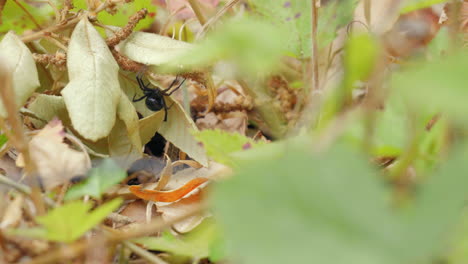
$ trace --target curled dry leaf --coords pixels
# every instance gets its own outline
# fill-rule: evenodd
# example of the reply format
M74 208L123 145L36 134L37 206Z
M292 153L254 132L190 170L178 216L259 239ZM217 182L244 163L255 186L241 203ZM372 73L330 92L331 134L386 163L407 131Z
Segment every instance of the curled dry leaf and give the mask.
M188 182L184 185L176 190L168 191L143 190L141 190L141 185L133 186L129 186L129 190L139 198L150 201L159 202L174 202L179 200L191 192L204 183L209 180L205 178L197 178Z
M33 137L29 143L30 157L37 166L44 188L48 190L67 182L72 178L79 175L85 175L88 170L91 166L87 153L82 152L72 149L66 144L63 142L65 135L62 123L58 120L53 120L41 130L38 134ZM17 160L17 165L21 167L25 165L21 153Z
M121 94L118 78L119 67L105 42L94 27L87 19L83 19L76 26L71 37L68 50L67 63L70 81L66 87L61 92L65 101L73 126L84 138L95 141L108 135L113 127L116 119L117 108Z
M1 62L8 66L12 73L15 95L16 107L22 107L27 100L40 84L39 81L37 69L31 53L24 43L12 32L8 32L0 43L0 52ZM6 117L6 112L3 103L0 99L0 117Z

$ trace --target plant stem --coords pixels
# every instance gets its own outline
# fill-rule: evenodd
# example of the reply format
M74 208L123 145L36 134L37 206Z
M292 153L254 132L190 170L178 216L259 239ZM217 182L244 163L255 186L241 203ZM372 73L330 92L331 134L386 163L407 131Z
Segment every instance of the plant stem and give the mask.
M316 4L316 0L312 0L312 54L311 59L313 70L313 74L312 78L313 82L313 89L311 90L318 90L319 88L319 77L318 50L317 34L318 24L318 9Z
M192 9L197 17L197 18L202 26L206 23L206 19L203 14L200 7L199 2L198 4L197 0L188 0L189 3Z
M76 24L81 20L82 16L78 16L63 24L59 24L43 29L40 31L30 34L21 37L21 40L25 43L33 41L42 38L48 32L52 32L59 31L72 26Z
M29 195L31 194L31 189L27 186L16 182L12 180L1 174L0 175L0 184L4 184L13 188L24 194Z
M157 264L167 264L167 262L166 262L157 256L140 247L133 243L128 241L126 241L122 242L122 244L133 252L146 260L150 263Z

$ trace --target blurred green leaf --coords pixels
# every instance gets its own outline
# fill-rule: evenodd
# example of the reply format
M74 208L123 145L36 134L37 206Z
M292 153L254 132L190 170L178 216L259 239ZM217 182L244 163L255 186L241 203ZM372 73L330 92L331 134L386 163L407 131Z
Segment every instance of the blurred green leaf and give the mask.
M353 88L357 81L366 81L374 69L378 53L378 47L376 42L371 35L365 34L358 35L352 35L347 41L345 47L344 63L345 71L345 77L344 81L346 96L351 99Z
M143 237L133 241L144 246L146 249L153 250L166 251L178 255L190 257L195 259L199 259L209 257L214 253L218 254L217 258L219 258L219 252L212 251L216 242L221 242L217 239L220 235L219 230L213 221L209 220L206 220L195 229L189 233L181 236L181 238L176 237L169 232L165 232L161 237Z
M337 31L342 27L349 23L353 19L355 7L356 7L359 1L353 0L330 0L323 4L321 8L319 8L318 27L318 43L320 48L322 48L329 44L335 39L337 35Z
M8 140L7 136L4 134L0 134L0 148L4 146L4 145Z
M77 184L70 188L66 194L65 199L68 200L79 198L86 195L99 199L102 195L108 188L124 179L127 175L125 171L118 166L115 162L109 159L105 159L98 167L91 169L89 177L81 183Z
M402 8L401 9L400 13L403 14L404 14L421 9L430 7L433 5L447 2L450 0L409 0L411 1L406 1Z
M210 66L220 60L228 60L235 63L239 72L245 74L254 76L264 73L270 73L278 67L279 61L286 48L283 41L285 34L284 28L253 18L244 17L227 21L215 31L210 34L191 50L181 55L168 64L168 68L176 68L180 65L184 65L186 69Z
M226 164L232 164L232 158L228 155L234 152L241 151L244 149L248 149L262 144L244 136L238 133L230 133L220 130L210 130L206 129L195 134L196 139L202 142L204 147L207 151L207 155L219 162Z
M430 176L422 186L418 190L418 196L413 208L407 212L408 226L408 236L406 240L414 255L427 260L431 257L441 253L440 246L447 242L449 237L447 232L455 225L462 214L462 210L466 204L467 193L466 188L468 184L468 163L466 162L468 158L468 144L463 142L444 164L441 165L434 175Z
M287 33L282 40L282 41L289 51L298 57L307 57L311 56L312 41L311 40L311 16L312 12L311 5L311 1L296 0L286 1L253 0L249 1L255 12L261 15L261 19L266 19L273 25L284 27Z
M76 201L70 202L49 211L47 215L37 217L36 221L44 227L42 228L20 229L10 231L12 234L24 236L40 238L54 241L70 243L81 237L86 232L101 222L108 214L117 209L122 202L122 198L118 198L104 204L91 212L89 212L92 206L90 203L85 203L82 201Z
M16 2L12 0L7 0L1 14L2 14L1 19L0 29L0 33L5 33L11 30L18 34L22 34L25 30L29 30L36 29L36 25L20 6ZM42 24L52 17L53 13L51 6L44 2L40 3L34 3L35 1L29 1L16 0L22 5L34 18L37 23Z
M400 155L409 141L408 134L411 120L409 118L407 109L404 103L398 95L394 95L389 98L383 109L377 109L373 110L374 120L374 129L372 139L369 139L366 130L367 123L369 118L364 111L356 112L354 116L352 116L348 127L343 135L344 140L358 148L365 146L366 142L372 141L372 154L378 157L391 157ZM418 129L423 130L425 126L422 126Z
M452 120L462 122L467 120L468 104L466 104L466 98L468 98L468 89L466 89L466 83L468 83L468 76L465 71L468 67L468 55L465 51L427 62L415 63L404 68L393 76L393 80L392 85L395 91L403 96L411 108L418 111L423 115L433 115L436 113L441 112Z
M399 225L392 216L386 202L387 194L382 183L378 181L377 175L360 155L343 147L337 147L326 153L311 153L307 142L286 142L282 157L271 159L254 159L243 167L232 179L220 185L215 194L214 200L221 218L224 222L228 241L232 243L232 249L243 263L349 263L400 263L407 250L403 247L405 243ZM253 149L258 153L263 147Z

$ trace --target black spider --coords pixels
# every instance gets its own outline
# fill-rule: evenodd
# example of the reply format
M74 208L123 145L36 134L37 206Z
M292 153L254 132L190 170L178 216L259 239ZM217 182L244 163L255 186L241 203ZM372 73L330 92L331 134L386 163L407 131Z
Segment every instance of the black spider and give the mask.
M142 76L137 75L136 78L138 82L140 88L144 94L141 98L135 99L136 93L133 98L133 102L137 102L142 100L146 98L145 103L148 109L155 111L159 111L164 108L165 113L164 117L164 121L167 121L167 111L171 108L167 106L164 96L169 96L173 93L180 88L185 81L185 79L174 89L170 92L168 92L176 83L178 79L178 75L167 89L161 90L157 87L154 89L149 88L150 83L145 85L141 77Z

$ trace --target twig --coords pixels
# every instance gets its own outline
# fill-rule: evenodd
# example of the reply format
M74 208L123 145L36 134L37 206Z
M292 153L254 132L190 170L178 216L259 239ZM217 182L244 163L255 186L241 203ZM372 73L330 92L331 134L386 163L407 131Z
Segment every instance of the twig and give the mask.
M50 54L41 54L33 53L33 57L36 62L45 65L52 64L56 66L60 69L64 69L66 65L66 55L63 53L59 52L54 55Z
M12 142L15 146L23 155L25 163L25 174L30 176L35 184L39 182L36 173L36 166L30 157L28 145L24 134L23 127L17 112L16 102L12 99L15 98L15 92L12 86L12 78L11 73L4 64L0 64L0 88L0 95L7 113L7 120L8 120L14 135ZM39 214L45 213L45 207L42 199L40 190L37 185L33 185L30 196ZM2 129L7 130L8 128L4 126Z
M189 3L196 16L202 26L203 25L206 23L206 19L203 14L201 10L200 6L197 0L188 0Z
M30 195L31 193L31 189L27 186L16 182L12 180L1 174L0 175L0 184L4 184L13 188L17 190L26 195Z
M106 42L109 47L113 47L120 43L120 42L128 37L133 31L135 27L139 21L145 18L148 12L146 8L143 8L129 18L129 20L126 26L116 32L113 36L108 38Z
M368 28L369 27L370 29L371 25L371 0L364 0L364 14Z
M146 260L150 263L157 264L167 264L167 262L166 262L157 256L140 247L133 243L128 241L126 241L122 242L122 244L133 252Z
M142 64L131 60L114 49L111 49L111 52L117 62L122 69L128 71L135 72L139 72L146 66Z
M77 16L72 19L68 20L66 23L62 24L57 24L34 33L22 36L21 39L24 43L30 42L41 38L48 32L52 32L59 31L72 26L76 24L81 20L82 16Z

